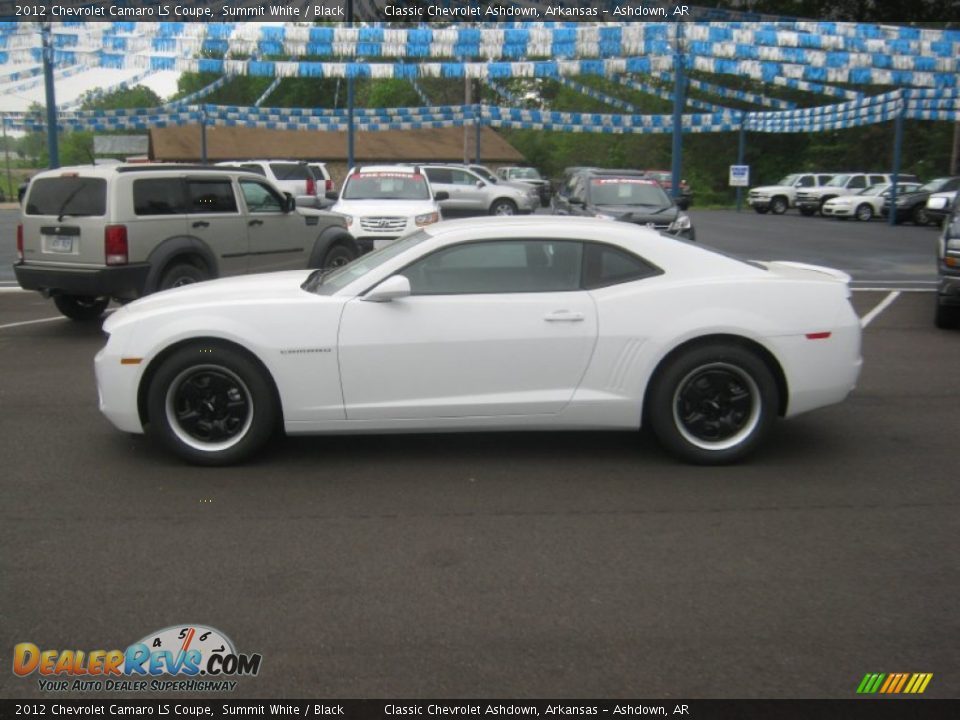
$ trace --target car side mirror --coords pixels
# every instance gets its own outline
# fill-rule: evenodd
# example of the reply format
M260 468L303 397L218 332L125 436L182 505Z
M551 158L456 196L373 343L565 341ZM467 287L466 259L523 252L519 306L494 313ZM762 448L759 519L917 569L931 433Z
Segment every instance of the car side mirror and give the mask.
M325 194L325 198L335 202L339 200L339 193L335 190L328 190Z
M290 193L286 192L284 195L284 203L283 212L288 213L294 211L296 207L296 198Z
M484 186L484 182L480 180L478 180L475 184L475 185L478 189L482 189Z
M385 280L369 291L363 296L362 300L369 302L375 302L382 303L409 296L411 293L411 286L408 278L402 275L393 275Z
M450 196L448 191L439 191L434 194L434 200L439 202L440 201L448 200Z

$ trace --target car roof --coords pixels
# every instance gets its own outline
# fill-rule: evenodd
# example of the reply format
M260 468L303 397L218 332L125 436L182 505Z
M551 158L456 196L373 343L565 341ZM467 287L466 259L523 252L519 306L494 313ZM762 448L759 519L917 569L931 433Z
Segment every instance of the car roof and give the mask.
M225 172L249 174L256 174L242 168L226 166L169 163L131 163L127 164L97 165L85 165L65 166L39 172L34 175L32 179L76 175L107 178L122 174L127 174L157 172L206 172L223 174Z
M372 165L356 167L351 170L351 174L362 173L387 172L396 173L419 174L419 167L406 164L396 164L394 165Z

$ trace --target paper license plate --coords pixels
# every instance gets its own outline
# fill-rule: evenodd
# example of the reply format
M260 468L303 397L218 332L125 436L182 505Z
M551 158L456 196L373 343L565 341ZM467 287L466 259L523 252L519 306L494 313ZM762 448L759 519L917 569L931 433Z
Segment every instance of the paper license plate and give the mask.
M74 238L70 236L51 235L46 237L46 242L48 251L62 253L73 253L73 244Z

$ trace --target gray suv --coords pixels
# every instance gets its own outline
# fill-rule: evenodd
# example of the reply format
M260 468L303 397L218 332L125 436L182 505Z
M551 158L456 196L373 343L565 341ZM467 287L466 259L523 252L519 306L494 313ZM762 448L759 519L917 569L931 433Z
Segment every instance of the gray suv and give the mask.
M459 213L502 215L512 215L520 213L532 213L539 205L539 197L536 189L530 186L488 180L472 170L463 166L451 165L426 165L421 167L435 192L445 192L450 196L439 203L444 214Z
M38 174L31 182L23 204L17 232L17 261L13 268L21 287L51 296L60 312L75 320L96 320L112 299L125 302L153 292L218 277L257 272L341 266L361 254L341 215L296 206L293 197L276 189L268 180L247 171L206 166L137 164L67 167Z

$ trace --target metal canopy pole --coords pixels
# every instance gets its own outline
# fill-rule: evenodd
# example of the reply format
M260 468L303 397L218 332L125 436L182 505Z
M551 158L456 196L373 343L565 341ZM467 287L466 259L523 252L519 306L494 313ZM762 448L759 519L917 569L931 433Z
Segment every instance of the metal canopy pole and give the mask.
M684 60L681 47L683 23L677 21L676 26L674 56L674 83L672 145L672 164L671 168L672 180L672 197L676 200L680 194L682 159L682 116L685 97L685 89Z
M46 106L48 154L50 168L59 168L57 110L55 96L53 65L54 50L51 35L51 22L41 24L41 34Z
M354 166L354 148L355 136L354 113L354 77L348 73L347 82L347 118L348 122L347 135L347 166L350 171ZM347 19L348 27L353 27L353 0L348 0L347 5Z
M904 105L901 98L900 105L896 116L895 123L894 153L893 162L892 184L890 192L890 211L888 219L888 223L892 226L896 224L897 218L897 188L899 177L901 162L903 134Z
M743 120L741 120L738 142L737 165L742 167L745 163L745 125ZM736 212L741 212L743 188L738 185L736 189Z
M208 163L207 146L207 114L205 109L201 113L200 129L201 133L200 141L201 147L201 162L204 166Z

